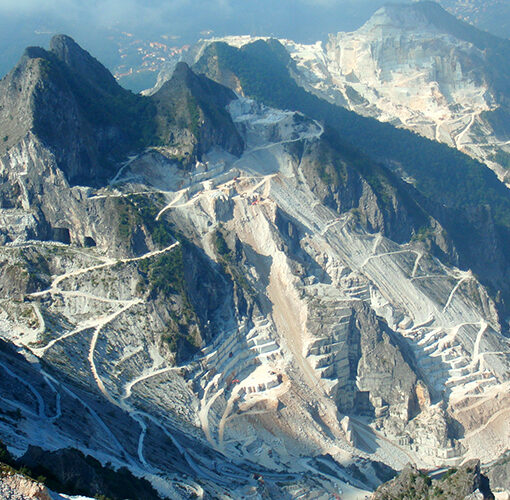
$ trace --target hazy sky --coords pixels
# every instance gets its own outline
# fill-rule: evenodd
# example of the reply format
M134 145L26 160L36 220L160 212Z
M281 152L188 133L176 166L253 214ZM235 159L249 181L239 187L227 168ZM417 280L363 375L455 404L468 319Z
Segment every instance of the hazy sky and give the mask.
M226 30L245 29L259 30L257 29L289 30L297 33L302 30L305 35L315 32L348 29L365 20L368 12L377 6L383 4L385 0L148 0L80 0L0 0L0 15L5 18L40 18L45 23L54 24L53 28L66 27L79 29L85 26L105 28L114 26L132 30L141 29L172 31L187 33L193 30L193 26L201 29Z
M112 30L133 32L137 37L154 40L163 35L176 37L176 44L190 43L200 37L201 32L211 30L215 35L238 34L267 35L292 38L299 41L310 42L326 38L328 33L355 29L365 22L376 9L389 0L100 0L0 0L0 76L9 70L19 58L25 47L29 45L47 46L50 36L55 33L67 33L109 67L116 65L116 47L107 39Z

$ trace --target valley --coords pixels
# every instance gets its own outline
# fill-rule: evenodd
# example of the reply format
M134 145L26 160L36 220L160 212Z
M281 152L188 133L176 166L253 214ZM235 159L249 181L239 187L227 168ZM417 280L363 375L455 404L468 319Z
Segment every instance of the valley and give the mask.
M148 96L133 95L119 86L105 68L71 39L62 35L53 38L49 50L30 47L14 70L0 82L0 124L9 134L0 152L0 437L15 466L43 472L67 495L155 498L327 498L364 499L384 483L400 488L427 470L472 482L469 494L478 489L481 474L494 474L492 487L505 488L498 475L508 449L510 348L508 333L508 190L486 166L456 151L350 111L394 122L391 114L421 100L406 85L421 78L414 70L389 70L387 93L363 89L365 101L353 97L370 78L352 76L369 68L370 51L352 34L360 53L346 72L347 55L327 56L319 43L312 48L268 39L235 38L210 41L199 47L192 68L180 61L169 78ZM449 91L451 118L424 99L413 116L400 124L460 148L483 161L488 149L470 149L486 103L486 92L460 78ZM363 33L385 31L387 10L365 25ZM418 148L419 160L400 151L396 137ZM483 140L504 151L488 128ZM327 79L314 79L319 67L329 72ZM465 181L454 186L443 181L448 176ZM260 82L271 71L271 85ZM352 140L366 126L365 136Z

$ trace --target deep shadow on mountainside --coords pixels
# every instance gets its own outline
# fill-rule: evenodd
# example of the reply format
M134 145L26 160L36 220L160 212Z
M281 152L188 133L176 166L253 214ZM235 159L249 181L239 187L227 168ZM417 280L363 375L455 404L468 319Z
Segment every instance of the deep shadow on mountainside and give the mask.
M335 147L349 157L351 164L363 165L368 160L387 177L392 169L397 176L403 172L415 179L413 190L408 186L400 187L410 192L415 201L420 200L427 210L450 234L458 253L458 265L473 270L498 298L503 311L507 311L510 303L509 273L510 217L510 195L508 190L485 165L456 150L413 133L357 114L323 100L299 87L293 78L294 64L284 47L276 40L260 40L237 49L222 42L213 43L206 48L201 58L194 66L194 70L272 106L300 111L314 119L324 122ZM380 197L384 197L385 189L372 166L371 181Z
M108 70L66 35L57 35L51 41L49 51L34 46L27 49L17 66L0 81L0 127L3 136L0 145L0 155L31 133L35 135L52 150L60 166L71 184L100 185L113 176L116 162L133 152L148 146L175 146L174 156L185 166L200 158L202 153L198 145L218 144L238 155L244 146L223 106L235 96L229 90L190 72L184 64L179 66L172 82L151 98L140 96L122 88Z
M452 213L464 217L463 233L485 231L479 253L497 260L505 250L497 231L505 229L505 220L493 220L492 210L510 202L480 165L455 155L451 168L481 176L482 186L495 189L489 208L458 204L449 207L424 189L406 184L374 154L359 151L344 136L335 115L314 116L326 122L325 130L303 114L279 116L284 123L273 128L267 115L253 115L269 128L267 141L257 152L276 145L296 172L294 185L280 174L274 197L281 202L262 203L248 183L258 175L233 175L209 198L199 198L207 186L197 183L189 201L185 189L193 171L200 180L206 171L200 160L218 147L234 165L245 146L242 131L251 124L235 122L224 107L235 99L234 92L181 64L172 78L151 98L138 97L120 88L102 66L66 36L54 38L50 51L30 48L20 63L0 84L1 123L7 134L0 161L0 207L10 225L0 228L5 259L1 269L0 288L12 308L12 316L32 329L42 326L28 346L45 362L30 362L11 355L11 375L2 380L4 393L28 409L21 423L37 417L62 439L78 436L83 447L106 451L120 462L200 475L202 479L263 489L251 472L269 472L244 458L235 465L222 454L225 421L243 417L243 407L234 400L241 380L262 365L260 355L280 356L276 333L263 334L275 307L267 293L276 258L310 307L306 326L318 334L311 349L331 365L317 367L332 387L329 401L336 412L374 417L376 409L370 400L379 401L400 431L445 396L430 385L430 393L409 342L370 307L370 287L363 275L342 267L326 272L327 258L300 245L316 232L322 236L345 215L346 238L362 241L373 250L366 263L375 257L418 253L420 257L401 264L414 275L422 258L424 269L440 269L431 252L446 261L467 260L475 246L464 248ZM262 100L270 102L265 93L295 99L306 104L308 96L299 92L287 78L287 60L278 59L278 46L270 43L234 53L241 67L228 76L258 87ZM317 430L329 436L328 419L321 420L321 408L291 394L285 401L275 400L252 411L262 414L290 415L294 401L304 401ZM326 214L311 231L284 203L294 192L307 193ZM113 181L130 163L118 164L128 153L141 153L131 193ZM436 407L442 448L463 436L444 409ZM323 296L305 297L314 283L339 293L342 282L358 296L340 298L329 305ZM491 302L475 280L461 292L481 309L492 318ZM48 403L25 399L16 382L32 379ZM355 486L371 487L381 478L376 472L370 480L356 467L374 468L367 459L351 466L357 476ZM209 411L216 402L220 409L217 442L209 434ZM272 494L277 495L295 477L273 474ZM463 282L462 278L446 292L442 309L446 310ZM199 407L206 412L205 425L192 420L186 412ZM429 161L433 144L411 136ZM163 179L159 192L139 179L144 176ZM266 175L273 165L260 165L263 183L281 173ZM145 383L149 377L169 376L155 387ZM32 448L28 456L38 464L46 457ZM2 424L15 429L20 422L10 414ZM282 385L287 374L272 373L271 382ZM309 110L312 116L325 105L314 99ZM490 273L478 262L483 278L492 283ZM217 390L206 405L202 403L215 384ZM179 191L184 200L171 199L164 196ZM317 383L306 396L313 398L319 392ZM85 322L82 309L89 307L91 316ZM62 392L65 405L56 396L56 384ZM404 250L397 246L409 242L417 246ZM337 350L320 342L333 339ZM127 349L143 340L137 353ZM72 460L90 462L72 452ZM439 188L444 176L430 181ZM396 145L382 159L399 152ZM88 425L93 425L97 433L88 436ZM164 177L171 169L175 184ZM130 370L116 368L127 360ZM367 441L373 430L362 428ZM353 246L356 258L364 248ZM370 121L374 136L380 130ZM259 237L262 249L253 248ZM113 429L105 440L105 427ZM381 239L370 243L375 232ZM350 471L339 464L342 475Z

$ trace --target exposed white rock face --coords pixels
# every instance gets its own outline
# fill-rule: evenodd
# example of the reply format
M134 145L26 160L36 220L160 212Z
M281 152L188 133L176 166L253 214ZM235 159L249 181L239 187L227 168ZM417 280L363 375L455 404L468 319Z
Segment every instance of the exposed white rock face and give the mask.
M30 479L20 474L13 474L6 472L0 477L0 497L5 500L45 500L62 499L62 497L58 496L53 497L45 486Z
M18 285L24 301L10 299L0 302L0 336L23 349L29 366L1 354L0 366L9 384L1 387L13 416L0 427L9 445L21 453L29 442L50 450L70 445L150 479L161 493L173 498L207 494L221 498L263 497L269 491L249 475L259 469L267 482L292 496L345 494L347 498L361 498L376 481L371 459L401 469L408 461L436 466L474 456L488 461L509 446L509 344L502 335L494 305L474 275L440 263L418 242L401 245L363 228L355 210L340 215L324 205L310 187L311 147L322 139L322 126L298 114L266 108L246 98L231 102L229 110L247 145L240 159L219 150L211 151L189 174L177 168L156 151L148 151L127 163L108 189L79 191L56 179L54 184L78 204L60 205L60 215L78 219L69 244L34 243L28 236L0 249L2 260L15 267L26 254L37 251L48 263L48 282L39 281L36 290ZM163 248L144 248L133 258L112 242L113 236L101 222L109 213L107 204L133 194L144 197L158 193L165 200L155 218L169 221L215 264L202 278L203 287L212 287L211 296L234 289L211 319L217 329L214 336L203 340L195 357L178 365L161 338L170 320L168 312L140 290L140 264L180 250L178 241ZM215 242L219 232L224 234L230 251L239 255L234 262L223 261ZM83 231L93 231L96 247L78 247ZM362 201L368 206L375 201L368 187L362 186ZM362 483L346 467L356 465L367 478ZM174 466L183 474L165 474ZM51 158L41 161L51 171Z
M388 5L378 10L366 24L354 32L331 34L326 42L319 41L314 44L303 44L285 39L279 40L286 48L297 66L293 76L300 85L322 98L360 114L412 130L431 139L446 143L485 163L496 172L500 179L507 179L508 173L501 160L495 156L498 151L510 154L510 138L500 131L495 131L483 113L506 107L493 95L488 82L491 72L497 72L499 68L491 68L483 50L438 28L423 11L411 5ZM240 47L268 37L228 36L201 41L183 57L191 64L197 61L208 44L221 41L235 47ZM171 62L161 71L156 89L170 77L175 63Z
M53 492L42 484L18 473L4 471L0 477L0 497L3 500L93 500L88 497L80 496L70 496Z
M441 31L420 12L411 6L391 5L379 9L367 23L355 32L330 35L328 42L304 45L282 40L298 67L297 81L306 88L323 98L357 112L413 130L432 139L443 142L487 163L502 179L506 174L505 170L493 160L497 150L509 152L508 137L498 137L481 113L500 107L487 84L486 55L473 45Z

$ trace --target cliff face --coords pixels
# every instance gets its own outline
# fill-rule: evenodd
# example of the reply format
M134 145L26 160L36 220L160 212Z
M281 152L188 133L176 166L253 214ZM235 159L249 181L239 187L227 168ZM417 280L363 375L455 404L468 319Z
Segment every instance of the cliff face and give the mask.
M133 105L137 99L119 86L103 66L66 36L54 37L49 51L38 48L27 49L18 66L1 81L2 104L0 121L7 138L2 145L2 153L34 134L52 153L70 183L100 183L113 173L112 162L116 155L123 154L131 147L128 127L120 125L127 117L122 115L122 100Z
M368 22L355 32L330 35L328 43L308 46L283 41L297 66L296 79L303 86L321 97L359 113L415 131L422 135L443 142L487 163L503 179L507 175L508 108L509 99L508 72L502 63L509 48L508 41L480 31L456 19L431 2L422 2L409 5L389 5L378 10Z
M261 497L334 495L340 489L359 495L378 482L387 465L401 469L411 460L433 467L478 455L485 461L505 448L508 404L509 348L492 299L474 274L452 266L456 251L448 232L429 208L434 205L383 167L345 144L336 132L298 112L280 110L234 94L181 64L172 79L152 98L154 134L165 142L139 149L107 175L81 185L64 157L74 158L76 141L40 135L33 116L55 116L57 106L43 99L31 109L24 130L1 158L0 323L0 395L7 403L0 424L1 437L20 456L31 445L49 451L72 447L103 462L145 476L163 497ZM115 85L101 68L67 39L57 38L45 57L93 91L84 97L117 103ZM51 456L65 478L65 452ZM100 142L95 129L86 136L97 152ZM120 120L139 109L136 105L114 119ZM41 460L42 454L32 449L26 457ZM69 134L82 134L82 129L69 127ZM16 69L2 84L15 81Z
M506 217L510 209L507 189L486 166L453 149L367 117L363 117L319 98L297 85L296 80L303 69L286 40L287 52L282 44L273 39L254 40L249 37L228 37L222 42L207 43L194 68L226 83L231 82L234 74L243 92L268 104L302 111L326 124L325 133L319 147L305 149L303 165L311 164L305 172L316 193L329 207L356 207L366 224L399 242L415 239L423 241L436 256L453 264L472 269L493 292L503 317L510 299L508 284L509 263L506 250L510 220ZM270 87L264 83L268 79L272 82ZM296 149L297 157L303 153ZM357 200L364 200L357 207Z
M506 491L510 496L510 453L506 452L503 456L483 468L483 472L489 480L493 491Z

